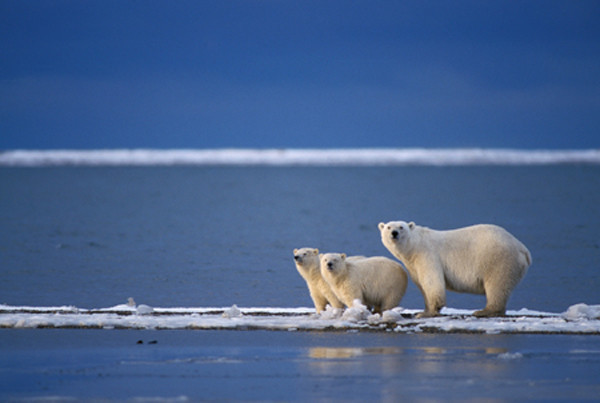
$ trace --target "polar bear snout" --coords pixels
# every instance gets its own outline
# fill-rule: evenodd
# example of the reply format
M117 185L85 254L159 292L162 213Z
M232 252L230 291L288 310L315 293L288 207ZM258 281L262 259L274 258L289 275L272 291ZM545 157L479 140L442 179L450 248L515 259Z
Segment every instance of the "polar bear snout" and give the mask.
M395 243L399 241L403 235L403 231L402 233L403 228L398 228L400 229L394 229L390 231L389 230L389 235L388 235L390 240Z
M302 259L300 255L295 255L294 258L295 261L300 262L302 261Z
M334 267L334 263L332 262L328 262L326 265L329 271L333 271Z

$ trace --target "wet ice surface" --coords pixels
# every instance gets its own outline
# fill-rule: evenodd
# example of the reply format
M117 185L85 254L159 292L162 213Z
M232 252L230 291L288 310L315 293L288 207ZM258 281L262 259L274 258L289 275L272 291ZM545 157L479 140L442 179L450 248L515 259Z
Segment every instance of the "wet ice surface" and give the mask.
M523 309L509 312L502 318L474 318L471 310L444 308L440 317L415 319L416 309L395 308L380 315L374 314L358 303L345 310L329 309L317 316L313 308L247 307L198 307L164 308L131 302L97 310L71 306L49 307L0 305L0 400L52 400L87 399L175 401L219 400L272 401L396 401L419 399L485 400L554 399L564 400L593 399L600 395L600 383L597 376L600 370L600 305L573 304L560 314Z
M0 400L26 400L109 399L171 401L219 400L274 401L396 401L423 399L485 400L560 399L564 400L593 399L600 395L600 386L597 376L600 365L599 336L579 335L499 334L451 334L342 331L337 332L239 331L210 330L184 331L61 329L2 329L0 335Z
M383 331L401 333L440 333L465 332L494 334L503 333L527 333L600 334L600 305L575 304L562 313L552 313L535 311L524 308L517 311L509 310L506 316L495 318L477 318L472 316L473 310L443 308L441 317L416 319L415 315L420 310L399 308L374 315L356 300L355 305L345 310L329 308L321 314L315 314L313 308L241 307L173 308L152 307L144 304L126 304L100 309L80 309L76 307L35 307L0 305L0 328L73 328L128 329L189 329L286 330L290 331L301 330L308 331L321 330Z

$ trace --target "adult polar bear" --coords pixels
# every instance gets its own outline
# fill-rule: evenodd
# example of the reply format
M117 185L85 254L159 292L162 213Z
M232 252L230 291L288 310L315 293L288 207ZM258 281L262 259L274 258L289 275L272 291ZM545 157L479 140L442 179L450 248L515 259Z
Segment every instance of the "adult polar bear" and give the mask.
M438 316L440 310L445 304L445 289L464 293L485 294L487 302L484 309L474 312L475 317L504 316L508 299L515 287L523 277L532 262L530 252L519 240L499 226L483 224L445 231L438 231L402 221L393 221L378 224L383 245L397 258L404 263L412 279L423 294L425 301L425 310L418 317Z

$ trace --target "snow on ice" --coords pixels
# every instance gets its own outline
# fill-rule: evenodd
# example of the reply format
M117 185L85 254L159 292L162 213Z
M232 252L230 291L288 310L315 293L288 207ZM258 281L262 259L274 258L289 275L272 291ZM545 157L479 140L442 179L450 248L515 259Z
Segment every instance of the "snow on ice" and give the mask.
M568 308L568 310L562 315L565 319L573 321L573 320L590 319L600 319L600 305L594 305L590 306L583 303L579 303Z
M228 329L247 330L260 329L267 330L358 331L362 330L404 333L454 333L458 332L491 334L512 333L600 334L600 305L575 304L562 313L552 313L529 310L507 311L506 317L492 318L476 318L472 316L473 310L443 308L441 317L416 319L415 315L419 310L398 307L380 314L373 314L356 300L353 306L345 310L328 307L322 314L316 314L312 308L280 308L242 307L168 308L151 307L147 305L123 304L108 308L94 309L81 309L73 306L39 307L0 305L0 328L87 328L110 329Z

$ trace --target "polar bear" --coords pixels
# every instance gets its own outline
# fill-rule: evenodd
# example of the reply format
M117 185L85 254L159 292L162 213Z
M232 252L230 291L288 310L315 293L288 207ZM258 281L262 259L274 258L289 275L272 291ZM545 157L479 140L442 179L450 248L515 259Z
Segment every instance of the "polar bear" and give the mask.
M435 230L402 221L379 223L382 242L387 249L404 264L414 282L423 294L425 301L425 310L418 317L438 316L440 310L445 304L445 290L478 294L485 294L487 302L484 309L476 311L474 315L480 317L504 315L510 294L525 274L532 261L531 254L523 244L504 229L495 225L483 224L445 231Z
M344 304L339 300L331 289L329 285L323 278L320 271L319 250L312 248L302 248L293 250L295 264L299 274L303 277L307 284L310 295L314 303L317 313L322 312L328 304L335 308L343 308Z
M345 254L334 253L320 254L320 269L322 275L338 298L348 307L352 307L354 299L359 299L362 303L377 313L397 307L406 290L407 284L407 276L401 265L390 259L383 257L366 257L356 260L347 258Z

